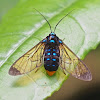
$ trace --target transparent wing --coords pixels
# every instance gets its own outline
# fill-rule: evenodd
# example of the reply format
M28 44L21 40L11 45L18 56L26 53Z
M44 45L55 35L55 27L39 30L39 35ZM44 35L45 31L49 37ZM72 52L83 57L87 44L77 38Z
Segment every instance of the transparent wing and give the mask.
M9 70L9 74L11 75L15 75L13 76L24 74L29 72L33 70L36 71L43 63L43 55L45 44L41 42L39 43L31 49L17 60L16 60Z
M62 45L61 43L59 47L60 51L60 65L65 74L68 72L69 73L73 76L77 78L85 81L89 81L92 80L92 76L88 68L87 67L75 54L63 43Z

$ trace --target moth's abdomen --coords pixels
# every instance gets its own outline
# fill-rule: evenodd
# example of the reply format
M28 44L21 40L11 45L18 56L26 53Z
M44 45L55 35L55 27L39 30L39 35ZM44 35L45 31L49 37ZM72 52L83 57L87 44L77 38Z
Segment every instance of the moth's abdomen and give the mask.
M44 66L46 70L51 72L52 71L56 71L58 69L59 63L59 56L60 52L58 47L47 47L46 46L45 51L44 55L45 53L44 60Z

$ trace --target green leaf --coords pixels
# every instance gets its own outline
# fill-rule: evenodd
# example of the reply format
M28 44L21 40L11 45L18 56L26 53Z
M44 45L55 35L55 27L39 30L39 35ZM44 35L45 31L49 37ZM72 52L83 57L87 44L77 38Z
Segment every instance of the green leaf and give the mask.
M2 18L2 16L3 16L12 8L17 4L18 0L8 0L10 1L6 0L0 0L0 22Z
M95 49L100 42L100 20L99 22L100 16L100 0L49 0L51 1L45 0L20 0L15 7L10 10L2 19L2 21L0 25L0 66L1 64L0 73L0 99L3 100L42 100L49 96L55 91L59 90L62 84L67 78L60 69L57 72L54 76L50 77L46 74L43 65L41 69L41 70L36 73L31 73L28 75L16 76L9 76L8 71L11 66L17 59L34 46L41 40L47 36L50 32L50 31L49 27L47 23L40 14L33 9L34 8L38 9L44 16L48 19L52 26L53 29L54 27L58 21L70 11L74 9L76 9L59 24L56 31L57 36L64 41L69 48L74 52L82 59L84 58L91 49Z

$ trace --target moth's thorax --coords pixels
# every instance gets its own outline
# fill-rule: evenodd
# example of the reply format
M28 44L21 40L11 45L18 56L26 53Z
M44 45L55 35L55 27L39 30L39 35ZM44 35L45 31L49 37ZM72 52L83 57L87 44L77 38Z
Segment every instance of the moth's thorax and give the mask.
M59 45L58 39L57 36L48 36L47 39L47 44L52 45Z
M59 46L60 42L59 44L59 38L55 35L57 34L54 34L50 33L49 36L48 36L42 41L46 43L46 45L53 46Z

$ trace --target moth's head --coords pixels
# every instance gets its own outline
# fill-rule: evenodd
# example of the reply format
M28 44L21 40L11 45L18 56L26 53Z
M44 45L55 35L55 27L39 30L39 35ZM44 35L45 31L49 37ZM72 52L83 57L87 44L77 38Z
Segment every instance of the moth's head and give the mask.
M57 44L58 38L54 32L52 32L48 35L50 36L47 36L44 40L43 38L43 42L45 42L50 45L54 45Z
M56 38L56 34L53 32L51 32L48 37L49 40L53 40L51 39L55 40Z
M55 36L57 35L53 32L52 32L48 35L51 36Z

